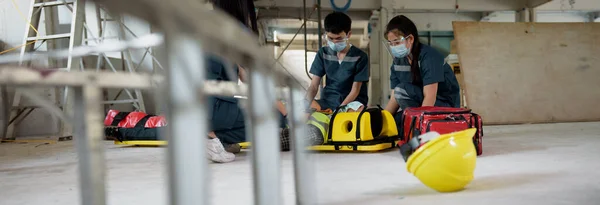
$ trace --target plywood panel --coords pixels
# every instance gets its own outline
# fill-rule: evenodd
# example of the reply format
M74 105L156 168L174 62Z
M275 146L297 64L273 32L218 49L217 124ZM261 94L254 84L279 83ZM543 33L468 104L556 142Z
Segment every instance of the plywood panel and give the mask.
M595 121L600 120L600 60L600 24L596 23L501 23L479 22L453 22L465 88L468 106L483 116L485 122L489 124L505 124L585 121Z

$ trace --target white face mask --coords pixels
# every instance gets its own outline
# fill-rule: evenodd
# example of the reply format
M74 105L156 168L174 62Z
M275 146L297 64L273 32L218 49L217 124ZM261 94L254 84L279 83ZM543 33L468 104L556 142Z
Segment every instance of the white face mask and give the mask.
M393 56L397 58L402 58L406 57L409 53L409 49L407 48L405 44L399 44L401 45L391 46L390 45L390 49Z
M329 41L327 42L329 47L333 50L337 52L339 52L345 49L347 45L346 41L339 42L335 43L331 41Z

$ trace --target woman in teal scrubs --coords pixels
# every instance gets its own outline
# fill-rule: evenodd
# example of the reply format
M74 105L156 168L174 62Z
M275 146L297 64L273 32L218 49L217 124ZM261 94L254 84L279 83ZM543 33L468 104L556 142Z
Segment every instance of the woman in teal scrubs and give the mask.
M400 109L404 109L408 107L434 106L449 107L460 107L460 102L459 87L458 82L450 66L446 63L442 54L433 48L419 42L418 30L413 22L405 16L401 15L391 19L386 28L385 37L389 46L390 51L394 58L390 76L390 84L392 91L389 101L385 109L391 113L395 113Z

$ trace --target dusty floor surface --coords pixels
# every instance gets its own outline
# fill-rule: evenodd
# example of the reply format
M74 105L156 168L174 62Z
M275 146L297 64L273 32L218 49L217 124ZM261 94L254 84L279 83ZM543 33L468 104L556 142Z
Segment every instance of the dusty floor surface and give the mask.
M484 155L478 159L475 179L464 191L442 195L427 188L406 171L404 162L396 150L371 154L317 154L315 162L319 204L343 205L356 204L436 204L479 205L487 203L495 205L540 204L591 205L600 203L600 123L571 123L565 124L494 126L485 128ZM18 144L0 144L0 205L64 205L79 204L77 159L72 142L62 142L43 146L38 143ZM123 148L106 141L108 205L152 205L167 204L165 148ZM252 204L252 193L250 159L248 153L241 153L235 162L227 164L210 164L213 175L213 204ZM283 153L282 174L284 204L294 204L291 153Z

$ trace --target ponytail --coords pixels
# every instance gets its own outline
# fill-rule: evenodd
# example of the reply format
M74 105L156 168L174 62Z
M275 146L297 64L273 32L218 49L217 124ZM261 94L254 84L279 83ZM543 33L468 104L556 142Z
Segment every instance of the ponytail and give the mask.
M412 61L410 70L413 83L416 84L422 84L422 80L419 65L419 58L421 50L421 44L419 40L419 35L416 26L410 19L403 15L399 15L391 19L386 27L386 31L383 36L386 37L388 33L392 32L399 36L405 37L411 35L412 35L414 39L410 52L410 57Z

